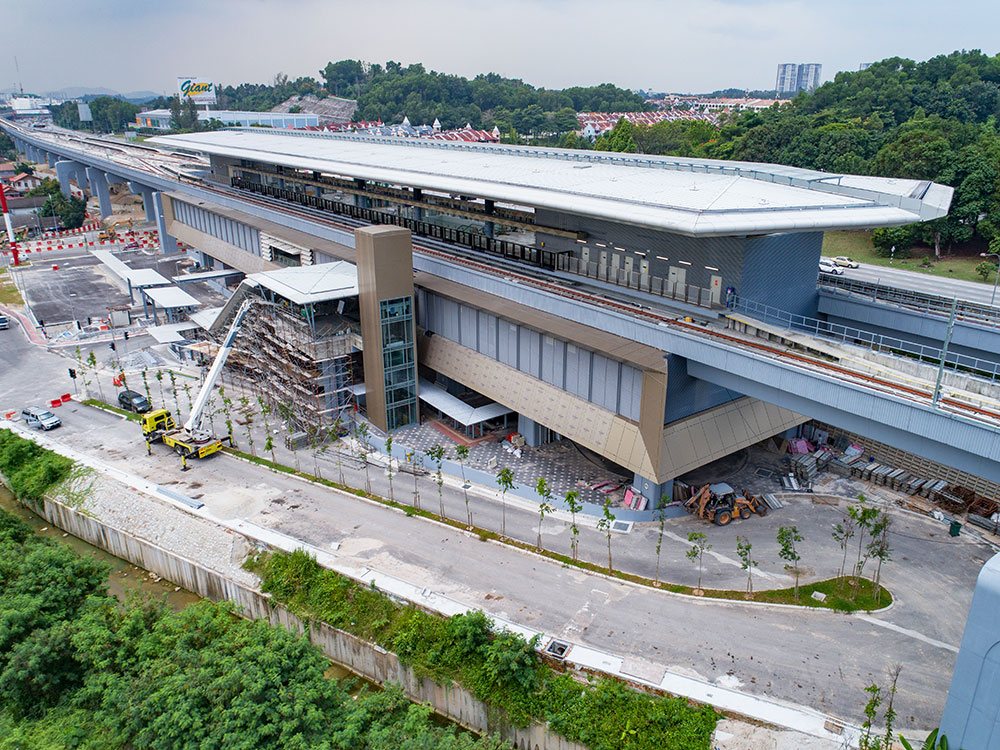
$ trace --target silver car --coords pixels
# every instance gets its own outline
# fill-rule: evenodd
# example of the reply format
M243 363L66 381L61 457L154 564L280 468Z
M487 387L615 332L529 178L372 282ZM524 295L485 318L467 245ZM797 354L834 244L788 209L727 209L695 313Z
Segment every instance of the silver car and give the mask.
M27 407L22 412L22 418L27 426L47 431L54 428L61 426L61 419L48 410L41 407Z

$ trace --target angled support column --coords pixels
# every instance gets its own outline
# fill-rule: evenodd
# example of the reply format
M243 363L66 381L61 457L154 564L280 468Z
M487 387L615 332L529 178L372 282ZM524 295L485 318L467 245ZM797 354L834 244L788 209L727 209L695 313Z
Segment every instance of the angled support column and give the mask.
M86 172L90 185L92 191L96 192L98 198L101 217L106 218L111 215L113 211L110 196L110 187L102 171L92 167L87 167Z
M148 187L135 182L129 181L128 185L131 193L142 197L146 221L151 223L157 221L153 195L154 191Z
M152 193L152 203L154 210L154 215L159 236L161 253L165 255L175 253L178 251L176 238L168 234L165 220L162 196L162 194L158 191Z
M48 164L50 168L54 168L58 160L57 155L51 152L48 152L47 155Z
M67 160L56 161L54 166L62 194L68 199L71 195L71 188L70 181L75 175L77 166L75 162Z

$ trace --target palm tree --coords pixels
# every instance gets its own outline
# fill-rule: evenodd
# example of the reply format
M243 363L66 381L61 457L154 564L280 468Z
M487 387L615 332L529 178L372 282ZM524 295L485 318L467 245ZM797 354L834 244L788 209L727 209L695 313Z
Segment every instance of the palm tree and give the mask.
M571 513L571 551L573 560L578 560L579 528L576 522L576 514L582 510L583 506L579 499L579 492L570 489L565 496L565 502L567 507Z
M506 517L506 504L505 499L507 491L515 488L514 480L515 478L514 472L508 467L501 467L496 476L496 481L502 492L502 517L501 536L506 538L506 529L505 525Z
M551 498L551 489L548 483L543 477L539 477L536 481L535 489L537 494L543 499L539 506L539 514L540 518L537 532L536 547L542 549L541 536L541 530L545 515L553 511L554 509L550 502Z
M467 524L470 531L473 527L473 522L467 489L468 489L468 484L465 473L464 464L468 458L470 452L468 447L464 445L457 445L455 449L456 456L461 468L463 484L462 485L467 516Z

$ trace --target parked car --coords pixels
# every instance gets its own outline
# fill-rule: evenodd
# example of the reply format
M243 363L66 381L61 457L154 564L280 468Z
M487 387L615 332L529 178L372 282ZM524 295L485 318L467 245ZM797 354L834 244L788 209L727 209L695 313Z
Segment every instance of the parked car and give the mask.
M859 268L860 263L847 256L837 256L831 259L835 265L842 267L854 269Z
M9 328L9 320L5 315L0 315L0 330L4 330Z
M147 398L143 395L133 390L124 390L118 394L118 401L120 406L124 409L138 413L143 413L151 410L151 405Z
M27 426L47 431L61 425L61 419L42 407L27 407L22 412L22 418Z
M819 261L819 271L822 273L837 275L841 275L845 272L843 268L834 264L831 260L824 258Z

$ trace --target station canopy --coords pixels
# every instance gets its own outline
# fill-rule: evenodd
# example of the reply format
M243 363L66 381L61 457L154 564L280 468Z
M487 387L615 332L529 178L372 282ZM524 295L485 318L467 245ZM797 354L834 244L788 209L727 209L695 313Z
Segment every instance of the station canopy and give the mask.
M248 275L247 279L291 302L300 305L314 304L320 302L358 296L357 268L354 264L344 261L305 266L295 266Z
M939 218L946 215L954 189L928 181L847 175L770 164L532 147L501 146L353 135L266 131L251 128L155 137L146 142L175 149L350 178L480 198L641 226L692 236L720 236L768 232L863 228L897 225Z

